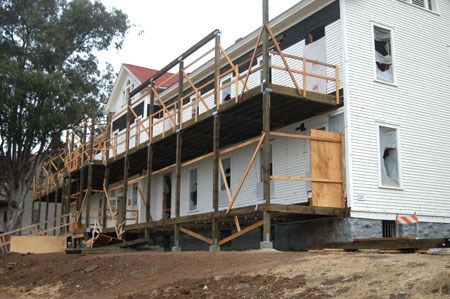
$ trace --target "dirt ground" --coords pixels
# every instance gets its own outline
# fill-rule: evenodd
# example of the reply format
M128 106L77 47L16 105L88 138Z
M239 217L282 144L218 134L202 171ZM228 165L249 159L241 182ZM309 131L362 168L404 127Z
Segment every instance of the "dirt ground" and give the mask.
M25 255L13 254L6 256L0 256L0 298L149 298L382 298L397 299L420 298L450 298L450 255L412 254L389 254L352 252L310 252L247 251L243 252L223 252L219 253L197 252L166 253L162 252L139 252L116 254L90 255L73 255L59 254Z

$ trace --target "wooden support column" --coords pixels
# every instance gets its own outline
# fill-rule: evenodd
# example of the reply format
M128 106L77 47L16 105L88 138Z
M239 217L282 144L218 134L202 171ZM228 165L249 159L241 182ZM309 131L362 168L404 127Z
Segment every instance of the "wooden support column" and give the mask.
M84 123L84 127L82 137L82 141L81 150L82 148L81 157L80 175L79 186L79 196L77 197L76 206L76 210L78 214L80 215L76 217L78 219L76 225L77 229L81 227L82 212L81 210L82 208L81 206L83 201L84 195L84 162L85 148L87 136L87 122L85 118Z
M213 199L213 208L216 213L219 207L219 171L220 149L220 117L216 109L213 120ZM217 103L220 101L220 38L220 32L216 34L215 43L215 68L214 91L214 102ZM214 218L212 221L212 237L213 243L210 247L210 252L217 252L221 250L218 244L219 237L219 226L218 219Z
M31 218L31 222L29 223L33 224L34 222L34 217L35 211L34 213L35 209L35 202L33 198L32 201L32 209Z
M53 236L56 236L56 229L54 229L57 225L57 209L58 199L59 195L58 188L56 188L55 191L54 207L53 214Z
M112 127L112 118L114 114L113 112L109 112L107 117L106 140L105 164L104 179L104 192L102 195L103 200L102 203L103 204L102 209L102 227L106 229L107 219L107 209L108 205L107 203L108 197L104 194L109 192L109 150L111 146L111 140L110 142Z
M117 219L118 222L117 225L124 223L125 228L126 214L127 203L128 191L128 187L129 165L129 156L128 158L129 150L130 127L131 117L131 99L128 89L126 92L126 96L128 100L127 106L126 123L126 137L125 144L124 167L124 173L123 178L124 176L123 187L123 195L121 201L118 202L118 207L119 211L117 213L118 216Z
M175 218L180 217L180 208L181 186L181 173L182 151L182 146L181 117L181 111L180 106L182 105L183 87L183 76L184 62L182 57L180 57L179 64L179 69L178 92L178 103L179 103L177 115L178 119L176 120L178 121L176 135L176 179L175 202ZM181 251L180 242L180 224L174 224L174 246L171 251Z
M271 156L270 147L270 103L271 99L270 92L266 85L271 83L270 72L269 39L269 34L267 26L269 26L269 13L268 0L263 0L263 25L264 29L263 36L263 78L262 82L263 98L263 131L265 134L265 138L263 142L262 155L263 153L263 197L266 204L270 205L270 154ZM272 248L273 246L270 235L271 229L271 221L270 212L264 212L263 219L264 220L263 227L263 240L261 243L261 248Z
M41 221L41 214L42 202L42 198L40 195L38 202L38 212L37 223L40 223Z
M92 115L91 119L90 134L89 159L88 170L87 186L86 205L86 216L85 221L86 229L89 230L90 224L90 204L92 188L92 177L93 173L94 157L93 153L94 149L95 133L95 129L94 118Z
M154 87L154 83L155 82L151 81L150 86L150 102L148 107L149 111L148 115L150 115L149 120L149 136L147 156L147 182L146 197L145 204L146 202L145 208L146 222L150 222L152 218L151 215L151 211L150 207L151 203L152 181L153 150L152 146L153 132L153 126L151 122L154 120L151 116L154 112L154 103L155 97L153 89ZM149 228L145 228L145 238L150 238L150 232Z
M64 224L64 220L62 217L66 212L65 213L66 202L67 184L67 178L64 178L63 180L63 184L61 192L61 199L60 212L59 223L58 225L60 226ZM60 233L65 233L66 231L66 227L62 227L60 230Z
M45 230L47 230L48 226L48 221L49 205L49 183L48 181L47 186L46 200L45 215Z

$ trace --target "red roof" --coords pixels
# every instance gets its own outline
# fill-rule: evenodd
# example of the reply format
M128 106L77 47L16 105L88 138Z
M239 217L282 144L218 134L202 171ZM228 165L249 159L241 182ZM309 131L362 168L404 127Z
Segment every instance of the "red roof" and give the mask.
M138 80L142 83L149 79L159 71L157 70L151 69L143 67L130 64L124 64L124 65L129 71L135 75ZM161 76L161 77L157 79L155 83L160 86L164 87L168 87L172 85L178 81L178 76L173 76L173 74L171 73L166 73Z

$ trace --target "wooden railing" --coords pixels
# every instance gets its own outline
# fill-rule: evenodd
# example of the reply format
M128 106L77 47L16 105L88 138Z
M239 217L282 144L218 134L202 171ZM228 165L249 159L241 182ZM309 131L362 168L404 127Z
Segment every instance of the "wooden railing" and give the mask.
M221 98L223 93L230 92L230 101L241 102L246 91L261 84L258 74L261 70L261 66L256 63L258 50L260 47L264 28L262 27L250 58L237 64L219 43L215 46L206 50L190 63L180 69L178 74L173 74L157 86L150 85L146 92L139 93L132 99L131 104L126 106L116 114L112 121L117 120L129 111L135 120L117 135L112 134L112 122L105 129L93 120L85 120L77 127L67 133L66 151L61 157L64 167L58 169L36 179L33 191L33 198L39 197L62 185L62 180L67 172L72 172L82 167L91 157L96 161L106 163L107 156L112 160L120 159L127 149L137 149L148 142L152 142L157 135L163 138L172 133L178 128L183 128L188 120L195 123L199 121L202 114L209 111L220 111L225 99ZM274 70L286 73L290 79L290 86L294 87L300 97L308 97L307 83L310 78L325 80L334 83L335 103L340 105L339 66L286 53L281 50L280 45L269 26L266 25L272 44L270 48L272 56L281 58L280 64L271 63L270 67ZM221 72L209 80L200 82L194 78L192 68L200 61L215 51L217 46L220 56ZM185 93L175 100L169 103L167 94L172 92L170 98L174 99L173 88L165 91L160 87L176 76L182 77ZM162 108L146 117L137 113L133 107L152 96L156 104ZM324 75L306 71L308 62L321 65L335 75ZM91 139L85 136L89 127L92 132L98 133L93 140L93 145L89 144ZM201 90L220 81L218 90L212 89L202 94ZM250 66L245 70L239 71L242 65ZM216 92L220 96L214 101ZM299 69L294 65L302 65ZM229 81L224 83L229 76Z

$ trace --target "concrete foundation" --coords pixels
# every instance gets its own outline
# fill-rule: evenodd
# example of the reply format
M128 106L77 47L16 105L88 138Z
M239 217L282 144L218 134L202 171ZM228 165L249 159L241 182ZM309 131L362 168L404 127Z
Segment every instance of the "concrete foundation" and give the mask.
M262 241L264 242L260 242L260 249L273 249L273 242L267 241Z
M220 252L220 246L216 245L213 245L209 246L209 252Z

